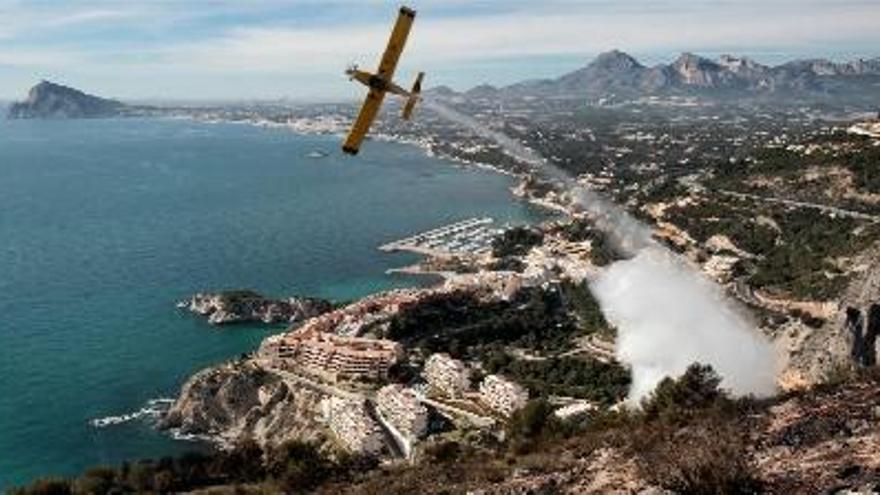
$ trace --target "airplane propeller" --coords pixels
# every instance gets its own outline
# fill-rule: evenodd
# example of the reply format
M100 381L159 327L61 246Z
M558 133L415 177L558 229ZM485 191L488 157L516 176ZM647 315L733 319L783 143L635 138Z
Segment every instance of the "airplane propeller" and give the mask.
M354 78L354 73L358 70L358 66L357 63L351 62L353 63L348 64L347 69L345 73L349 76L349 80L353 80Z

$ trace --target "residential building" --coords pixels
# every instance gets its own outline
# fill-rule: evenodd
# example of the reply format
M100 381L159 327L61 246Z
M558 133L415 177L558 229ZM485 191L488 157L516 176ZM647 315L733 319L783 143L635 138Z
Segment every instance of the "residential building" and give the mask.
M364 401L341 399L333 396L321 402L325 421L341 445L348 451L370 455L377 455L385 448L384 433L381 427L369 414Z
M280 367L304 369L310 373L335 381L339 380L363 378L377 380L386 378L390 367L397 362L403 352L400 345L394 341L356 337L346 337L305 328L267 341L262 351Z
M466 391L470 388L470 374L466 365L462 362L451 357L445 353L437 353L430 356L425 365L423 372L423 376L430 385L432 389L442 394L455 398L463 396Z
M492 409L506 416L510 416L515 411L525 406L528 401L528 391L520 385L499 375L487 375L480 386L480 397L482 402Z
M406 441L411 443L426 434L428 426L428 410L419 400L414 390L399 384L394 384L383 387L376 393L376 408L385 420L404 437Z

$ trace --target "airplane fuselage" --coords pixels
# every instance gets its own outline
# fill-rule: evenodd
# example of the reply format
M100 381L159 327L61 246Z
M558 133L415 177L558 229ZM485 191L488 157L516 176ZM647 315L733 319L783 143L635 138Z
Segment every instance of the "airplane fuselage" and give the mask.
M411 96L410 92L404 89L398 85L376 74L357 69L348 69L347 73L351 78L370 88L385 92L386 91L398 95L406 97Z
M351 66L346 72L350 79L359 82L370 89L351 128L342 145L342 151L348 154L356 155L372 124L378 114L381 105L387 93L403 97L406 101L401 107L401 119L409 120L417 103L421 98L420 94L424 72L419 72L410 92L393 82L394 74L415 16L415 11L405 6L399 9L399 14L385 50L375 73L359 70L357 66Z

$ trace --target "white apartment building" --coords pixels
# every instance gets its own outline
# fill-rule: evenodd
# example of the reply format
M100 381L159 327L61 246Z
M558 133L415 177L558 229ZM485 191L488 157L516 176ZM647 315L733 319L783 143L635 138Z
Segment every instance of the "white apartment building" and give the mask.
M383 387L376 393L376 408L385 420L391 424L410 443L425 435L428 427L428 410L418 399L414 390L399 384L394 384Z
M520 385L499 375L487 375L479 387L480 393L481 401L490 408L506 416L510 416L515 411L525 406L528 401L528 391Z
M343 447L350 451L372 455L377 455L385 448L384 433L381 427L369 414L363 401L341 399L336 397L332 397L322 401L322 410L325 422Z
M458 360L451 358L447 353L436 353L429 357L424 368L423 376L433 389L441 393L454 398L463 396L466 391L470 388L470 374L468 369L464 363Z

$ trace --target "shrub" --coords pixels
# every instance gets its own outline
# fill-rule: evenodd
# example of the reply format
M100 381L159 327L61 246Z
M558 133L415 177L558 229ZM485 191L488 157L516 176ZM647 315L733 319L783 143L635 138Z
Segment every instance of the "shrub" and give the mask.
M101 494L110 492L116 482L117 473L114 469L107 467L96 467L87 470L84 474L73 482L72 486L75 493L90 494Z
M824 371L821 382L822 385L828 388L834 388L851 381L857 376L857 370L853 365L845 361L837 361Z
M70 481L58 478L47 477L37 479L28 486L23 488L13 489L9 492L13 495L68 495L72 494Z
M502 235L494 239L492 243L493 255L497 258L503 258L509 256L522 256L528 253L532 247L540 244L543 240L543 235L540 230L529 227L515 227L505 231Z
M761 487L758 477L748 454L745 440L738 426L717 417L711 417L683 428L667 423L654 423L652 428L641 429L635 437L633 453L642 476L654 484L677 493L696 494L718 494L757 493Z
M705 409L719 405L720 402L728 400L727 395L719 389L721 379L711 366L693 363L680 378L674 379L667 377L662 380L651 395L643 401L642 407L647 420L662 419L677 421L689 418L694 411Z
M566 281L561 286L561 293L566 306L571 310L580 326L586 333L596 333L607 336L612 336L616 333L607 321L598 302L593 295L588 286L585 282L578 284Z
M314 445L298 441L290 441L281 445L269 453L267 461L267 471L276 481L280 488L286 492L299 492L311 489L327 479L331 473L331 462L321 454Z
M425 455L430 462L445 463L449 463L457 461L459 459L463 452L462 446L456 441L444 441L428 446L425 451Z
M539 436L550 421L553 410L552 406L544 399L537 399L530 401L522 408L514 412L507 425L507 430L508 438L526 438L531 439Z
M557 420L553 414L553 408L545 399L537 399L528 402L525 406L514 413L506 425L506 437L512 450L519 454L527 453L532 450L539 441L553 433L552 423Z
M220 473L224 473L230 478L239 482L252 482L260 480L264 478L266 473L263 463L263 450L254 440L247 440L240 443L233 449L224 455L217 460L215 469Z
M715 494L755 493L760 487L755 467L748 454L746 435L749 429L745 423L744 407L748 406L749 401L735 402L719 387L721 379L711 366L694 363L677 379L665 378L642 404L643 410L641 422L628 431L629 446L643 477L654 484L678 493Z

